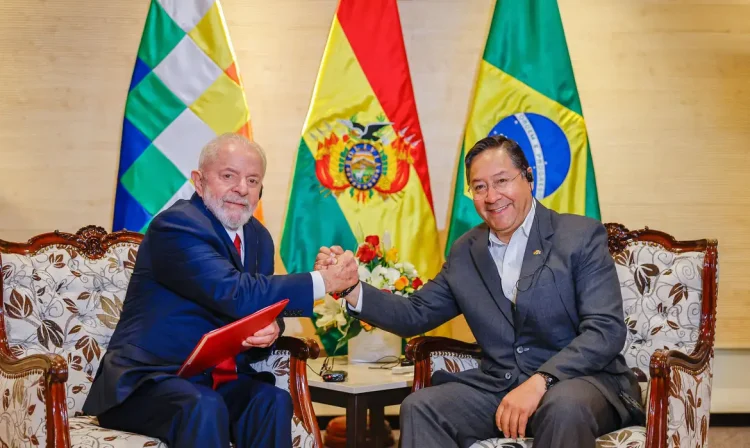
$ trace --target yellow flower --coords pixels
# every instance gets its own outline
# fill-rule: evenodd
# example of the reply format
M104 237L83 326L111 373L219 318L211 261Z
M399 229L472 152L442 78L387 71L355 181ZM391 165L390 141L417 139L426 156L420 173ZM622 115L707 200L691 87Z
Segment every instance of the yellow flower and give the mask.
M401 291L409 284L409 281L407 277L403 276L400 277L400 278L396 280L394 286L396 290Z
M366 331L370 331L374 328L372 326L363 321L361 321L362 328Z
M398 249L395 247L391 247L393 248L388 249L385 255L385 261L388 263L396 263L398 260Z

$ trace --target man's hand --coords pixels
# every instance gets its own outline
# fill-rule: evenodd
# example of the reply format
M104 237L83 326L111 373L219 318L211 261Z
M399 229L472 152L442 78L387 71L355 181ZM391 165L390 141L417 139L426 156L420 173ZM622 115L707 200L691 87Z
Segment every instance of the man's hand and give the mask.
M279 325L275 319L271 324L255 333L254 335L249 337L243 341L242 345L248 348L256 347L265 348L273 344L279 336L280 330Z
M334 292L338 292L356 284L359 280L358 275L358 265L352 251L346 251L331 260L330 255L328 260L316 258L316 265L321 267L320 272L324 280L326 292L330 293ZM319 253L318 257L322 256Z
M524 438L526 433L526 428L528 420L536 410L542 398L546 391L546 384L545 380L541 375L535 374L504 397L496 412L496 425L503 433L505 437L514 438Z
M333 265L337 263L336 256L343 255L344 251L340 246L333 246L329 248L325 247L321 247L315 261L314 270L322 271Z

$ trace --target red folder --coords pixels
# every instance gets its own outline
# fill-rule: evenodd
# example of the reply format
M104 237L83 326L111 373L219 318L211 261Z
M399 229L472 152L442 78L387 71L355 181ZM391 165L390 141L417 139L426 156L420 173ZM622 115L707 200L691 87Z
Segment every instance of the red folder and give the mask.
M233 357L248 349L241 344L245 339L271 324L277 317L288 303L289 299L285 299L241 319L205 334L179 369L177 375L185 378L189 378L217 365L222 361L228 358Z

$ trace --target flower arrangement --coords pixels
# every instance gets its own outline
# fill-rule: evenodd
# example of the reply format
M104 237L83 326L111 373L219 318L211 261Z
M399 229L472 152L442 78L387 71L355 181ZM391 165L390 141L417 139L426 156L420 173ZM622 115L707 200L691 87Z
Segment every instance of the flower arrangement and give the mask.
M367 283L383 291L406 297L410 296L422 286L423 282L414 266L407 262L400 262L397 247L390 247L388 235L385 234L382 244L378 235L370 235L359 245L355 255L359 266L358 273L360 281ZM319 336L330 356L344 354L348 341L359 334L363 330L367 332L373 331L374 327L350 316L345 309L344 299L327 295L322 299L318 300L313 308L315 325Z

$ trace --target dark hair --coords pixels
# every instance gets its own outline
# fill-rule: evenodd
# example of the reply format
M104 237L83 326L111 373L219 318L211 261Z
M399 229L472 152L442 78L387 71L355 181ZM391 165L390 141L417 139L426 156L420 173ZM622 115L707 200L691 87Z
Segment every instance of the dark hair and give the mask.
M531 182L532 177L526 174L528 170L529 166L528 160L524 154L522 149L518 143L513 140L501 135L492 135L484 138L475 143L473 147L468 152L465 157L465 172L467 183L470 183L470 169L474 158L486 150L495 149L500 149L506 151L514 166L524 172L524 177Z

